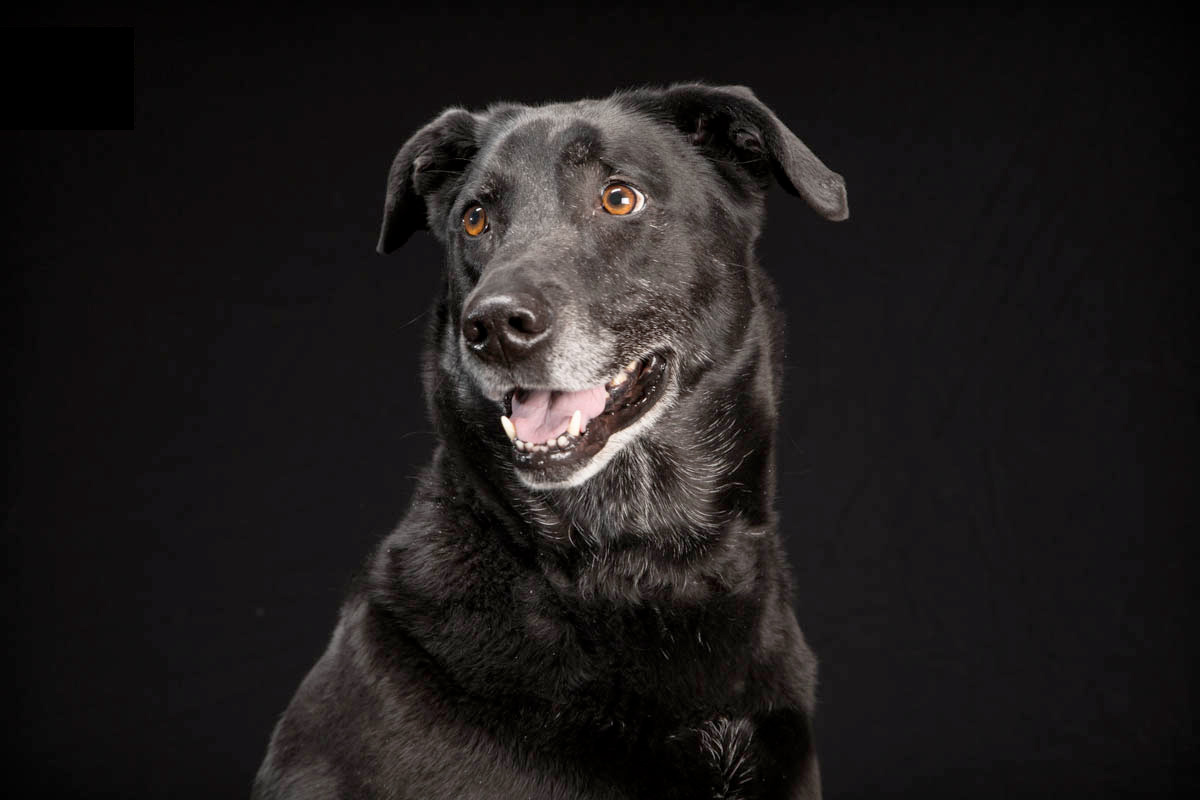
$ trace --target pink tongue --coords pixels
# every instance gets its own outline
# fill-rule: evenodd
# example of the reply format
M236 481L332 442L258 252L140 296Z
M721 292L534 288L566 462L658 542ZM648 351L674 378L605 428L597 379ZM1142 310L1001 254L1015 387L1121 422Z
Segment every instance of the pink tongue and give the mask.
M529 390L515 394L512 399L512 413L510 418L516 429L517 438L532 443L543 443L566 432L569 422L575 410L581 410L581 430L586 429L588 422L603 412L607 398L607 393L603 385L595 388L571 392L543 390ZM517 397L523 394L523 400Z

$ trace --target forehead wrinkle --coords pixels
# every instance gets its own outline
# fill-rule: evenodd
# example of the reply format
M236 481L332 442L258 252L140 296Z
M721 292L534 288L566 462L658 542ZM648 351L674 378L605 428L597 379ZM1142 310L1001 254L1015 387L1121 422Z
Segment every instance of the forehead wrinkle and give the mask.
M531 150L531 145L547 141L551 133L551 121L543 118L530 118L522 116L515 119L513 124L503 131L492 149L491 155L495 158L515 159L520 158Z
M473 170L476 185L490 187L494 192L507 187L505 177L513 163L526 160L527 142L531 134L547 132L549 121L530 114L533 109L524 109L509 115L495 127L495 133L484 143L474 161Z
M537 204L540 197L548 197L556 191L552 168L556 160L547 157L557 120L551 117L526 113L516 116L510 125L505 127L478 161L480 191L490 190L493 197L502 197L508 205L524 205L530 202Z

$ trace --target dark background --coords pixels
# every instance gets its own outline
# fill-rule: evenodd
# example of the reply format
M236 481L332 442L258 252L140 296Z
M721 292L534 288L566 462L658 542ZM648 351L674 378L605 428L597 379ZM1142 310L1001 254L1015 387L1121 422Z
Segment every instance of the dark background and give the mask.
M82 796L245 796L276 717L325 645L350 576L405 509L415 473L434 445L419 395L416 348L441 265L433 239L421 234L390 259L373 254L387 167L403 139L445 106L603 96L617 87L695 79L750 85L849 184L851 220L831 225L776 189L759 255L778 283L789 323L779 506L796 576L798 617L822 663L817 735L828 798L1171 795L1197 788L1195 593L1198 390L1194 214L1195 142L1181 115L1190 95L1188 49L1174 20L1105 13L760 14L749 9L662 14L649 9L530 10L463 4L453 14L137 20L134 130L5 133L9 433L4 600L12 698L7 750L36 789Z

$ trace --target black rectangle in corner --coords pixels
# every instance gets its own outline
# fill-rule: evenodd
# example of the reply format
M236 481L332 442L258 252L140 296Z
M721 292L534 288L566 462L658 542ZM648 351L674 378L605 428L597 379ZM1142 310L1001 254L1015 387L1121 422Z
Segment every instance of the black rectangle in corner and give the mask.
M6 28L0 31L0 69L4 98L0 106L0 128L11 130L130 129L134 127L134 28L91 28L41 27L37 28Z

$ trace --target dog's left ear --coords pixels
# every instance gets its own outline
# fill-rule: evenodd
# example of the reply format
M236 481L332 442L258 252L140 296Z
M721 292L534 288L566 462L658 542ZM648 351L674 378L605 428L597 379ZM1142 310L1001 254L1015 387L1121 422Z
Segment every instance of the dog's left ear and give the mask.
M784 189L806 200L811 207L828 220L847 220L849 213L845 183L841 175L831 170L745 86L712 87L700 84L681 84L662 90L636 90L624 96L638 107L660 118L665 117L689 137L692 143L704 149L718 165L731 163L747 165L753 173L753 165L767 166Z
M462 109L454 108L445 111L413 135L399 150L389 171L383 222L377 248L378 253L388 254L400 247L415 231L430 228L430 222L440 217L443 190L462 174L478 150L477 133L481 121L480 117Z

